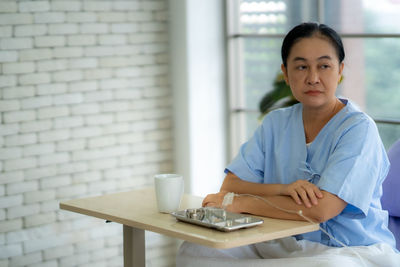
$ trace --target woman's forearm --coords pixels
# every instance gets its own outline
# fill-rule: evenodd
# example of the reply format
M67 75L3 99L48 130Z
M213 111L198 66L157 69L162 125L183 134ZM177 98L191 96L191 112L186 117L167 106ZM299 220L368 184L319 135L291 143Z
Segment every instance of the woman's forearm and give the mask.
M236 196L234 200L234 205L231 206L232 211L238 213L247 213L260 216L283 219L296 220L306 220L297 213L301 209L302 213L313 221L318 222L319 219L316 215L315 208L310 209L305 207L301 205L296 204L290 197L284 196L276 196L262 197L267 201L264 201L259 198L255 198L250 196L243 195L241 196Z
M263 184L248 182L240 179L233 173L229 172L226 176L220 190L222 191L233 192L239 194L246 193L261 196L271 196L282 195L283 185L279 184Z
M297 213L301 210L303 215L315 222L324 222L340 214L347 204L347 203L336 196L323 190L324 196L318 205L314 205L311 207L305 207L304 205L300 205L294 202L292 198L287 196L276 196L256 197L245 195L241 195L235 196L233 203L230 207L232 212L245 213L275 218L298 220L304 220L306 219Z

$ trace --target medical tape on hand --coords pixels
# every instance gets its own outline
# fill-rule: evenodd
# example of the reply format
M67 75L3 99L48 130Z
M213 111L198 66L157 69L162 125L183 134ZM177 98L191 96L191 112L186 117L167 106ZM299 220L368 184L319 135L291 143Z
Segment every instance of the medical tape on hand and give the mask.
M222 207L224 210L227 206L232 204L233 202L233 201L235 194L232 192L228 192L224 197L222 204Z

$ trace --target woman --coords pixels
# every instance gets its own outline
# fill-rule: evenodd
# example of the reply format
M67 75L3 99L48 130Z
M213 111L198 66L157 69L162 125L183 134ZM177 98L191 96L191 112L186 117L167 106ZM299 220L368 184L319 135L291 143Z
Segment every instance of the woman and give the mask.
M203 202L203 206L212 206L221 207L225 196L229 192L237 193L232 203L225 208L230 211L283 219L304 220L309 219L320 223L321 230L284 239L227 250L215 250L188 243L183 243L177 260L178 265L192 263L197 259L204 265L208 259L221 265L249 264L297 266L314 264L318 266L327 262L334 265L357 266L372 264L371 266L392 266L400 264L400 256L395 251L394 237L387 227L388 215L381 208L380 199L382 192L381 186L389 169L389 163L375 124L371 118L357 109L350 101L336 98L335 92L343 71L345 54L341 39L334 30L323 24L303 23L292 29L284 39L281 52L283 62L281 68L294 96L300 103L288 108L280 109L269 113L255 132L252 138L242 146L238 155L226 169L226 176L219 193L208 195ZM297 211L302 210L303 216L283 210ZM239 194L250 194L263 197L266 201L251 196ZM338 247L344 245L352 247L351 251Z

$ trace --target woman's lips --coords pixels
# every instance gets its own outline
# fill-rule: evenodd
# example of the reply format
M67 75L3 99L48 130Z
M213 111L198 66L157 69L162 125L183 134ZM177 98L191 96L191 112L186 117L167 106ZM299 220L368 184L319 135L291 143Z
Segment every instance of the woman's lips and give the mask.
M321 91L315 90L308 90L310 91L306 91L305 94L312 96L316 96L322 93Z

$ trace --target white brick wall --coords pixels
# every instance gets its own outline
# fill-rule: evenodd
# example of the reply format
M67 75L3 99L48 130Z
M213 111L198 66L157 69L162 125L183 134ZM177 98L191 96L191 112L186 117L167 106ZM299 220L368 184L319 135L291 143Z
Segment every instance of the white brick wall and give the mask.
M113 1L93 0L26 0L22 1L0 1L0 235L0 266L122 266L122 235L121 226L117 224L105 224L100 220L60 210L58 205L61 200L128 190L151 185L154 172L172 172L172 154L171 91L168 81L168 41L167 0L117 0ZM157 235L147 234L147 265L152 266L174 266L176 240Z

